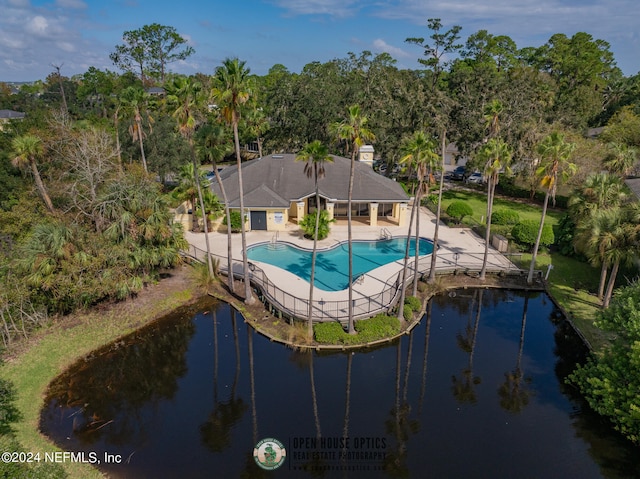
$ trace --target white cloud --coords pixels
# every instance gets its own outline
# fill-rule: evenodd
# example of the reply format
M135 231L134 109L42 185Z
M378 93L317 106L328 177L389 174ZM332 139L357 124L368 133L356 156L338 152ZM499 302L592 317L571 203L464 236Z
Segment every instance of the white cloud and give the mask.
M387 43L382 39L377 39L373 41L373 47L376 51L380 52L384 52L389 54L394 57L405 58L411 55L399 47L395 47Z
M75 45L69 42L63 41L58 41L57 44L58 48L66 52L75 52L76 50Z
M83 9L87 8L87 4L82 0L56 0L56 5L62 8Z
M337 17L346 17L351 16L357 12L359 0L272 0L272 3L287 11L289 15L303 15L320 14Z
M28 20L25 26L27 32L31 34L41 36L45 36L49 27L49 23L46 18L39 15Z
M86 71L83 65L90 63L99 68L110 66L105 47L91 42L82 37L81 31L90 30L94 26L88 24L83 12L77 10L85 3L80 0L58 0L56 4L46 4L42 6L35 6L24 0L0 0L0 76L0 80L14 81L44 79L50 71L49 67L50 63L64 64L63 74L68 76ZM103 58L99 58L95 52L102 53Z
M601 38L620 34L622 25L627 25L631 31L637 30L637 19L640 15L640 3L636 0L470 0L454 0L450 2L441 0L389 0L379 3L373 14L380 18L406 20L426 27L428 18L441 18L444 32L452 25L463 25L465 34L469 35L480 29L486 29L495 34L506 34L515 38L549 33L585 31Z

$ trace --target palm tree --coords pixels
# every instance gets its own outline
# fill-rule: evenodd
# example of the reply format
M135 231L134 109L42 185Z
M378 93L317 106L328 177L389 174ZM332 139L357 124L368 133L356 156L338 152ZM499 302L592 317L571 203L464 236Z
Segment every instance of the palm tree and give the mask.
M247 252L244 201L241 158L239 141L238 126L241 116L241 107L249 100L251 93L249 82L249 69L245 67L245 62L236 58L232 59L228 58L216 69L213 80L214 84L211 96L221 109L222 117L232 126L233 131L238 174L238 183L240 202L243 267L245 294L245 303L252 304L255 300L251 291Z
M202 94L202 85L197 81L190 78L178 77L165 87L167 91L167 102L175 107L172 116L176 119L180 133L188 142L191 155L194 180L203 217L206 250L207 254L207 264L210 277L214 277L214 271L209 240L206 210L202 191L199 171L199 167L196 156L193 136L200 116L200 109L203 104L204 98Z
M588 239L587 246L591 254L590 259L594 262L594 257L604 265L612 267L606 290L603 299L603 307L608 307L610 301L620 265L629 265L636 257L639 250L640 228L639 224L640 214L638 207L634 205L628 205L623 207L616 207L596 212L590 220L591 234Z
M566 179L576 172L576 165L568 161L575 149L575 144L565 141L564 135L558 132L554 132L545 137L538 146L537 150L542 159L543 163L537 170L536 174L540 179L540 185L546 188L540 225L534 247L529 271L527 281L528 284L532 284L536 258L544 225L549 197L552 197L555 201L555 195L559 178Z
M122 155L121 148L119 132L120 111L122 107L122 103L120 99L116 99L115 109L113 115L116 146L118 162L119 172L122 173L123 171Z
M428 195L430 182L432 172L438 168L437 162L439 158L435 151L436 148L434 140L426 135L423 131L417 131L410 137L406 138L402 146L402 155L400 162L407 165L416 172L418 183L418 187L416 191L412 214L416 219L415 242L416 240L414 267L414 273L416 276L413 283L413 296L417 296L417 281L419 250L419 212L421 201L423 194ZM409 251L409 246L411 231L410 229L407 236L407 242L405 250L405 270L404 275L406 278L406 270ZM404 287L400 303L402 305L404 301Z
M602 251L598 244L593 244L592 237L600 235L602 226L607 222L602 222L601 218L595 218L597 213L612 208L616 208L623 204L627 198L626 189L621 177L604 172L592 174L587 177L583 186L575 190L569 200L569 210L577 226L574 241L576 249L586 254L591 264L601 267L600 281L598 291L598 298L603 299L606 279L609 265L604 259Z
M480 158L485 164L483 173L487 179L487 210L485 240L485 247L482 266L480 274L480 280L486 279L486 271L488 256L490 238L491 220L492 211L495 192L495 188L499 180L499 174L503 172L510 173L511 152L509 147L503 140L492 138L482 147L479 153Z
M212 163L212 168L221 191L223 199L227 225L230 225L227 229L227 284L230 292L234 294L234 283L232 269L232 239L231 220L229 204L225 188L220 176L217 165L217 161L223 158L230 150L225 139L226 135L224 126L220 124L211 126L208 124L199 130L202 141L200 148L201 153Z
M348 263L349 274L348 293L348 330L349 334L355 334L353 315L353 259L352 236L352 203L355 161L359 148L366 142L370 142L375 140L375 135L367 127L368 120L366 116L362 115L359 105L353 105L348 108L348 119L341 122L334 123L329 127L335 135L341 140L345 140L349 142L351 147L351 164L349 177L348 200Z
M308 144L300 151L296 157L296 161L305 161L304 172L308 179L314 177L315 189L315 201L316 207L315 224L310 279L309 299L308 312L308 334L310 338L313 336L313 323L312 319L313 301L313 294L315 270L317 250L317 243L321 209L320 204L319 185L318 180L324 177L325 173L325 164L333 161L332 157L329 155L327 147L322 144L318 139Z
M483 116L486 122L486 128L488 132L488 138L496 138L500 130L500 125L499 118L500 114L504 111L504 106L499 100L495 99L486 104L483 111Z
M196 177L196 172L198 176L197 180L201 183L206 181L206 176L203 171L195 170L193 163L186 163L180 168L179 175L180 182L176 189L176 191L182 200L188 200L192 209L192 231L198 231L198 220L196 212L196 199L199 198Z
M628 176L632 172L636 165L638 160L638 152L636 148L630 147L623 143L610 143L607 145L608 153L603 161L603 165L612 173L624 177Z
M151 126L153 119L146 110L145 107L148 95L140 88L131 86L122 91L121 97L121 106L125 114L131 118L131 123L129 127L129 132L133 141L138 141L140 149L142 162L145 172L148 172L143 140L146 135L143 126L143 116L146 116L147 121Z
M621 177L604 172L591 174L587 177L582 185L573 192L568 202L569 210L576 223L592 214L596 211L618 206L624 202L627 198L626 188Z
M12 147L14 158L11 163L16 167L21 169L30 168L33 175L36 186L41 197L44 202L47 209L52 213L54 212L54 207L42 180L36 161L36 160L43 155L44 149L41 139L34 135L23 135L13 139L12 143Z
M430 270L428 281L431 284L435 282L437 255L439 235L439 229L441 214L442 196L444 184L444 177L446 153L446 135L447 133L446 128L443 128L441 139L441 160L440 177L438 193L438 200L436 214L436 220L432 245L432 252Z

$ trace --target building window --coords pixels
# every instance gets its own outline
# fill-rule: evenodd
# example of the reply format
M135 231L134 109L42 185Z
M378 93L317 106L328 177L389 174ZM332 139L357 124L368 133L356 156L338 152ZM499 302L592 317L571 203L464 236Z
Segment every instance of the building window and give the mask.
M352 217L356 217L369 216L369 203L362 203L352 202L351 213ZM339 217L344 217L348 215L348 203L336 203L334 207L334 216Z
M378 216L381 217L392 216L393 214L393 204L391 203L380 203L378 207Z
M316 211L316 198L317 197L313 196L308 198L308 213L312 213ZM326 209L326 199L321 197L320 198L320 206L321 210Z

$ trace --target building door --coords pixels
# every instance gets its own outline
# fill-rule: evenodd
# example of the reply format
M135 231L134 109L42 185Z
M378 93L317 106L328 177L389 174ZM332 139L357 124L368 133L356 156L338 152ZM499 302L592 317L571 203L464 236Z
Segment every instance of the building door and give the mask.
M267 215L266 211L250 211L251 230L267 230Z

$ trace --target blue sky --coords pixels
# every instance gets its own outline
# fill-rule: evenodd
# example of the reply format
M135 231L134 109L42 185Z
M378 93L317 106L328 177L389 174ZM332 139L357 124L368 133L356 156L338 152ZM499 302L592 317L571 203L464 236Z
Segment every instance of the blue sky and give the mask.
M462 25L461 40L483 28L493 35L509 35L519 47L543 45L553 33L573 34L581 30L610 43L618 65L627 76L640 72L640 0L280 0L212 0L206 1L152 0L0 0L0 81L27 81L45 78L53 69L52 64L62 65L61 74L68 76L84 72L90 67L115 70L108 55L121 40L122 33L154 22L173 27L191 43L197 53L184 62L171 64L170 70L182 73L211 73L225 57L236 57L245 60L253 73L264 74L276 63L284 64L291 72L299 72L306 63L346 57L349 51L359 53L364 50L390 53L402 68L420 68L416 60L422 53L418 47L404 43L407 37L428 37L427 18L441 18L445 30L454 25Z

